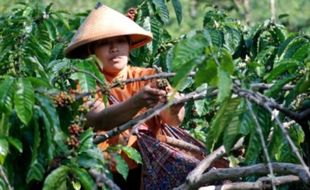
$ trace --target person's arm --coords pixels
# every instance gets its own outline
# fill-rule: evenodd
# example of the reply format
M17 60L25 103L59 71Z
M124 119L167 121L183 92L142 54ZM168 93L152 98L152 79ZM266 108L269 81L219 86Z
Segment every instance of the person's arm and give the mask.
M97 130L109 130L126 122L130 120L144 107L151 107L155 105L162 99L167 95L165 91L150 87L151 86L147 85L143 89L133 96L127 100L118 104L112 105L106 108L103 103L98 101L94 104L93 108L86 116L88 125L93 127Z

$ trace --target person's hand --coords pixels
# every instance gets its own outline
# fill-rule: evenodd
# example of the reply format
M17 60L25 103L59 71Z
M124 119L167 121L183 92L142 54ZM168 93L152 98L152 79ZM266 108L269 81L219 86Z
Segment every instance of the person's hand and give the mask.
M167 101L167 92L164 90L159 89L151 86L152 85L146 85L146 86L142 88L139 92L132 97L134 101L135 104L141 107L153 107L160 102L164 102L163 103Z

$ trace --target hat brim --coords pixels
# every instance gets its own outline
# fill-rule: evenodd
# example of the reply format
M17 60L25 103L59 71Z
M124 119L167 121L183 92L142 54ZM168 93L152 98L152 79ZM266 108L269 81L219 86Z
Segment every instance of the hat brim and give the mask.
M74 44L66 49L65 50L65 54L67 58L76 59L84 59L90 56L91 55L91 51L89 45L94 42L102 39L106 39L112 37L118 37L116 36L112 36L108 37L104 36L105 37L99 37L87 39L84 40ZM139 34L131 34L130 36L129 34L130 40L130 49L138 48L139 47L143 46L148 43L152 41L152 37L148 36Z
M72 59L78 58L83 59L88 57L92 52L90 49L90 45L94 42L103 39L119 36L130 36L130 49L138 48L144 45L152 40L152 33L144 29L136 23L124 15L106 6L102 5L102 6L92 11L79 28L76 33L71 42L65 50L65 56Z

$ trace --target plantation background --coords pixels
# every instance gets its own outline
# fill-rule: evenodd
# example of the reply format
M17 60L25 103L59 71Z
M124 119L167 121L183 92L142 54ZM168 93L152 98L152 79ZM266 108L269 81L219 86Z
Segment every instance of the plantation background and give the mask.
M168 31L175 37L188 32L194 28L202 28L202 21L204 12L212 7L217 6L221 9L225 10L230 16L245 22L245 11L243 5L243 0L219 0L221 1L213 0L180 0L183 6L183 21L180 28L177 23L175 15L171 12L172 8L172 4L168 4L169 9L172 14L167 27ZM276 0L276 13L279 19L279 22L282 23L288 27L290 31L303 31L309 33L310 31L310 14L308 10L310 6L310 1L306 0L297 0L293 1L289 0ZM75 0L42 0L46 5L53 2L53 7L56 9L66 10L72 13L84 12L92 9L97 2L100 2L122 12L126 12L130 7L139 4L143 0L120 0L116 1L112 0L99 1L91 0L85 1L79 0L73 1ZM249 0L249 22L251 25L259 23L271 17L269 4L269 0ZM0 3L0 11L2 14L8 11L15 4L20 1L16 0L2 0Z
M280 176L288 173L300 177L297 184L284 184L278 189L308 189L310 181L310 174L307 168L310 163L309 139L310 97L310 49L308 0L290 1L286 0L276 1L276 19L272 20L268 1L248 1L244 0L226 1L194 1L178 0L114 1L102 2L125 13L128 7L139 7L136 22L152 32L154 36L153 43L131 53L131 64L135 65L160 68L174 77L168 78L175 88L190 98L186 102L186 117L182 127L207 146L206 152L216 151L221 148L225 149L227 159L231 160L231 166L226 173L233 173L230 179L243 181L254 182L261 176ZM128 174L127 164L118 153L122 151L138 163L142 162L140 154L134 149L119 145L106 150L111 154L111 159L104 159L96 145L99 141L93 130L85 125L85 114L89 108L83 104L82 98L94 98L95 89L99 86L103 93L120 84L104 85L104 79L96 67L96 63L92 57L86 60L69 60L64 57L63 52L77 28L96 3L91 1L54 1L52 6L49 1L24 1L20 4L14 1L2 0L0 4L0 131L0 189L108 189L115 189L108 164L115 161L117 170L125 179ZM256 166L261 163L274 166L263 172L248 170L255 173L238 176L234 169L250 166ZM198 189L197 182L204 177L199 173L193 178L187 177L188 183L182 189ZM243 144L241 151L237 154L232 148L241 137ZM81 87L81 91L76 90L77 80ZM215 180L203 185L217 184ZM153 114L157 108L153 108L148 111ZM126 122L123 127L133 127Z

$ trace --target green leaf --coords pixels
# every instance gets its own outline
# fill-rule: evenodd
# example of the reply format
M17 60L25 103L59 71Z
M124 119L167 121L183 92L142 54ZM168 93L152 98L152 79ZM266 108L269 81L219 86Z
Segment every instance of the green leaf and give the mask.
M114 158L116 162L116 170L122 175L125 180L126 180L128 175L129 169L127 163L125 161L120 155L116 154L115 153Z
M104 81L101 73L101 77L99 77L98 72L98 68L92 63L84 61L81 61L76 64L76 67L83 72L80 72L74 73L74 75L72 75L72 77L75 81L77 79L79 83L81 88L81 92L88 92L92 90L96 89L96 78L97 78L102 82ZM86 71L87 73L85 73Z
M8 142L5 138L1 137L0 138L0 165L4 165L3 164L9 151L9 146Z
M67 151L67 147L64 143L66 138L64 134L60 127L60 123L57 111L56 110L51 99L43 95L37 93L36 98L36 102L39 107L38 108L40 115L43 118L46 136L48 143L47 143L50 147L48 150L49 159L53 159L53 147L54 144L53 141L59 146L57 148L63 152Z
M205 102L208 100L202 99L200 100L198 100L194 101L194 105L196 112L198 115L199 116L203 116L201 115L205 114Z
M233 59L231 55L227 50L223 49L221 49L222 56L220 60L221 69L229 74L233 74L234 70L234 66Z
M298 36L292 40L286 47L282 55L281 54L280 60L284 59L288 59L292 58L297 51L305 44L309 43L309 40L308 40L301 36Z
M153 53L158 52L156 51L160 42L162 34L162 25L157 19L153 18L151 18L150 21L151 27L151 31L153 35L152 45Z
M79 154L78 159L78 164L83 167L86 168L101 168L105 165L104 160L102 152L97 148L92 148L94 149L89 149Z
M212 29L204 29L203 32L204 37L207 39L207 43L210 48L212 46L217 47L222 47L224 42L224 35L222 31L214 29L210 28Z
M67 179L68 174L70 170L70 168L68 167L63 165L56 169L51 172L47 177L44 182L43 189L44 190L52 190L59 189L59 187L65 187L66 185L65 186Z
M50 20L45 20L43 23L47 30L49 35L49 39L54 41L56 39L58 34L58 30L54 23L49 19Z
M204 83L208 83L211 86L216 86L216 85L218 82L218 71L217 66L214 60L215 59L208 59L205 64L201 64L198 68L198 70L195 77L195 85L198 86L199 86Z
M240 116L240 134L245 135L243 136L249 135L254 127L255 123L254 125L252 117L250 113L246 111L247 112L243 112Z
M220 108L212 122L208 133L207 142L208 147L212 150L215 148L215 144L219 142L220 137L226 129L229 124L234 116L235 116L237 110L240 103L240 99L234 98L236 99L229 99L223 102Z
M155 5L156 11L159 15L162 22L164 23L168 23L169 21L169 12L165 2L165 0L152 0L152 3Z
M271 88L266 91L265 94L270 97L274 97L278 96L280 91L282 91L283 86L284 86L288 83L295 79L296 79L296 75L291 75L293 76L288 76L280 80L278 80L273 84Z
M29 183L33 180L40 181L44 178L45 169L43 165L37 160L39 159L35 159L31 164L28 172L27 173L26 182Z
M14 82L15 81L13 77L8 77L4 77L6 78L0 82L0 110L4 112L7 111L7 112L11 112L12 108L12 98L13 94Z
M124 151L127 155L127 156L133 160L137 163L142 164L142 159L140 153L135 149L133 147L124 146L122 147L122 151Z
M172 0L173 7L175 12L178 23L180 25L182 21L182 6L179 0Z
M256 131L255 127L253 127L252 129L251 127L251 131L250 135L249 140L245 154L246 162L246 163L251 164L257 163L256 161L258 157L261 153L262 148L261 143L259 139L259 136Z
M273 70L264 77L268 82L270 82L274 79L276 78L283 73L289 70L289 69L293 69L293 70L299 66L300 64L300 62L293 60L284 60L277 64L277 65Z
M226 99L230 97L231 93L232 85L232 80L230 76L227 72L223 70L222 66L218 67L218 91L217 102L221 102Z
M35 89L38 88L51 88L51 86L48 81L41 78L32 77L28 77L28 78L30 81L32 85Z
M187 76L193 69L195 61L193 61L195 60L191 61L185 64L182 69L179 70L173 78L172 80L173 82L172 86L173 85L177 91L178 90L183 86L184 82L186 82Z
M302 62L306 57L310 55L310 42L307 42L309 43L303 45L303 46L296 50L296 52L292 55L292 59L294 59Z
M72 168L71 170L76 179L80 182L84 190L93 190L97 189L96 186L96 185L93 179L84 169L80 168Z
M14 147L21 153L23 152L23 146L22 142L18 139L13 137L7 137L8 142Z
M241 41L242 37L242 35L240 31L236 29L231 27L225 26L224 35L224 41L225 39L224 47L228 49L228 50L232 55L235 52Z
M27 173L26 180L27 183L31 182L33 180L41 181L43 179L45 171L45 169L41 162L39 161L40 159L39 154L41 143L41 134L40 130L38 114L35 111L33 123L33 141L32 150L31 161L29 169ZM53 146L49 146L49 148L53 149ZM47 143L49 142L48 138L47 140L46 139ZM36 109L35 109L36 111L38 110Z
M79 154L81 152L83 152L89 149L93 146L93 132L91 128L87 129L86 131L81 134L80 139L80 145L78 150Z
M307 73L307 74L302 77L302 78L297 81L296 89L299 94L306 92L310 89L310 74L309 69Z
M204 51L205 44L206 40L205 39L201 34L198 34L190 38L184 40L179 43L174 49L174 55L172 65L173 63L173 69L176 71L181 70L184 65L185 64L195 59L196 58L201 56Z
M233 147L236 142L237 139L236 138L240 133L240 120L239 116L240 116L242 112L243 114L243 110L236 110L235 113L231 119L231 120L226 128L225 132L224 130L223 141L223 145L224 145L227 152L229 152L232 147Z
M14 102L17 115L22 122L26 125L27 125L30 120L31 120L33 112L34 98L34 90L29 79L27 78L21 78L17 81L16 82L16 90L14 96Z

